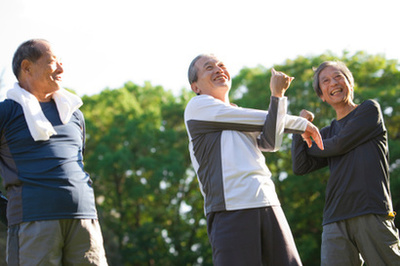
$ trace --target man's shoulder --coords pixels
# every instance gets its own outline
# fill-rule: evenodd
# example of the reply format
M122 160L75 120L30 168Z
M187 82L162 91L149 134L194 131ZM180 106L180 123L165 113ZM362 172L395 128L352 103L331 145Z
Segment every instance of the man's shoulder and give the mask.
M8 107L16 105L20 105L15 101L7 98L5 99L4 100L0 102L0 106L4 108L3 106Z
M358 106L357 110L356 108L358 114L369 113L373 112L371 113L377 114L381 113L381 107L378 101L373 99L369 99L364 101Z
M190 99L185 109L185 114L188 113L195 112L199 112L201 109L214 104L218 104L217 100L213 97L208 95L197 95Z
M22 111L22 108L18 103L14 101L9 99L6 99L0 102L0 114L3 116L8 113L10 113L17 108L21 109Z
M360 106L369 107L373 107L380 108L380 105L378 101L374 99L368 99L364 101L360 104Z
M209 95L197 95L193 97L189 100L188 105L191 104L195 103L199 103L209 101L213 101L217 100L213 97Z

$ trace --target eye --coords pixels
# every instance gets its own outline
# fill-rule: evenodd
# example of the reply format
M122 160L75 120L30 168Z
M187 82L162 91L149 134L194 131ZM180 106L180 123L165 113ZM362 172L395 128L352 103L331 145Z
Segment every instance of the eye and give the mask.
M341 74L339 74L335 76L335 79L338 80L342 79L344 76Z
M210 65L206 67L206 70L212 70L214 68Z

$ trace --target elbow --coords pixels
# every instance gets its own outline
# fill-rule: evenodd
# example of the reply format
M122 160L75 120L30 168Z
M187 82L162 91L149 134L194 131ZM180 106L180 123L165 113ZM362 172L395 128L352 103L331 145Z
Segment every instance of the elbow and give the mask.
M264 139L259 139L257 144L259 148L262 152L275 152L279 150L280 149L280 145L277 145L277 142L273 141L267 141Z
M301 176L305 174L306 173L304 173L300 171L294 170L293 168L293 173L298 176Z
M280 149L279 148L273 147L272 146L268 147L263 147L259 146L260 151L265 152L276 152Z
M296 175L300 176L304 175L308 173L308 170L307 172L305 168L304 170L304 168L293 165L292 168L293 173Z

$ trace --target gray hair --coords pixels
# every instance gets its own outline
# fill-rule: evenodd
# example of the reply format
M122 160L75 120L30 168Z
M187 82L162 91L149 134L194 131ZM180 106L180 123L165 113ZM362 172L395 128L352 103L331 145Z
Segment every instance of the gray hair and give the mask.
M21 70L21 65L22 61L26 59L32 62L36 62L43 54L43 52L37 45L38 43L43 42L47 42L46 40L40 39L33 39L26 41L19 46L15 52L14 55L12 62L12 66L13 72L17 79L18 80Z
M353 76L351 72L343 62L339 61L325 61L315 70L313 80L313 88L316 93L319 97L322 95L322 91L319 84L319 76L322 71L326 68L330 66L333 66L339 69L339 70L345 77L351 86L354 87L354 80ZM353 93L352 95L352 99L354 97Z
M198 60L204 57L215 57L215 55L211 54L201 54L197 56L196 56L192 61L189 67L188 72L188 77L189 83L190 85L195 82L196 82L198 78L197 74L198 70L195 65Z

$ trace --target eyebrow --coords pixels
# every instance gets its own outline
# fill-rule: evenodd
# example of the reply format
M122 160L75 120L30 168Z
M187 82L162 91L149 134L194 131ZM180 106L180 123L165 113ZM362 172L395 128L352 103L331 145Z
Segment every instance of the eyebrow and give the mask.
M211 61L207 61L203 66L203 68L207 67L207 66L212 64L212 62Z
M214 63L219 66L222 65L226 66L225 65L222 61L216 60L211 58L210 60L206 62L203 66L203 68L205 68L209 65L212 65Z
M342 71L338 70L336 71L334 71L333 74L336 74L334 75L339 74L340 74L344 75ZM325 75L321 75L319 76L321 79L327 77L327 74L323 74Z

